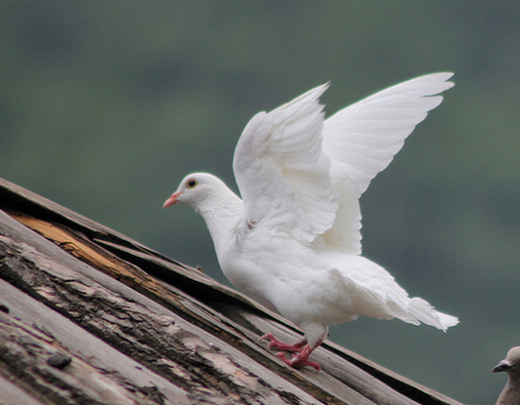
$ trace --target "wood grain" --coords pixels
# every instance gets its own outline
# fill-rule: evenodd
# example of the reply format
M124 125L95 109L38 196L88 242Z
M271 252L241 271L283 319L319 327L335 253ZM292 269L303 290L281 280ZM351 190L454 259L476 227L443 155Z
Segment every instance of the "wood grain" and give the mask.
M0 179L0 311L0 362L0 401L16 404L80 403L183 404L398 404L460 404L448 397L415 383L329 341L313 353L313 359L322 363L323 371L318 373L311 369L296 370L281 362L259 337L267 331L295 342L301 335L296 327L278 315L268 311L241 294L216 282L201 272L163 256L122 235L20 187ZM56 352L60 355L55 367L49 360Z

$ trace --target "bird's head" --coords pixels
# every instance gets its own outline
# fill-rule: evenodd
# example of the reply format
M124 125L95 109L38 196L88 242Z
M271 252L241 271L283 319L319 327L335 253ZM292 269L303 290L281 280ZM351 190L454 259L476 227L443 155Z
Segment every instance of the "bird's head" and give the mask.
M500 372L504 371L509 373L520 374L520 346L517 346L510 349L505 359L499 362L497 366L495 366L492 370L493 373Z
M188 205L198 211L200 207L210 200L217 198L219 193L223 190L227 190L227 188L221 180L211 174L205 173L194 173L185 177L181 182L178 188L166 202L164 203L163 208L169 207L175 204L183 204Z

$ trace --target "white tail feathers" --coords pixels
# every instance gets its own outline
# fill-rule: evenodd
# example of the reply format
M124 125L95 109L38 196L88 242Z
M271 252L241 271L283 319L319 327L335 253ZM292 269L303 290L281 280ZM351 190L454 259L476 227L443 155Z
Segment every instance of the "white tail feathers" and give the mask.
M415 297L410 300L409 305L409 313L423 323L432 326L445 332L450 327L457 325L459 322L458 318L453 316L436 311L430 304L421 298ZM406 321L412 323L412 322Z

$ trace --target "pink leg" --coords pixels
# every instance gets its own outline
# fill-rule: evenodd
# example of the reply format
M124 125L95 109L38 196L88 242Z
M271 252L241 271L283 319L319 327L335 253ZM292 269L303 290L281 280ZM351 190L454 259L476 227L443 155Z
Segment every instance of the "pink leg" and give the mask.
M280 350L288 351L294 353L302 351L307 342L305 338L298 342L294 344L287 344L282 342L278 340L271 334L264 334L261 338L269 341L268 347Z
M312 367L318 372L321 371L321 367L319 363L307 360L314 349L316 349L323 341L325 334L311 349L311 346L307 344L307 340L304 338L303 340L292 345L278 341L272 334L267 334L261 337L264 339L269 340L269 347L272 348L288 351L293 353L292 359L287 359L282 351L275 354L276 356L283 360L288 365L298 368L307 366Z
M310 355L314 349L307 344L300 353L294 354L291 359L287 359L283 352L276 353L276 356L283 360L287 364L293 367L299 368L307 366L309 367L313 367L317 372L321 371L321 367L319 363L307 360Z

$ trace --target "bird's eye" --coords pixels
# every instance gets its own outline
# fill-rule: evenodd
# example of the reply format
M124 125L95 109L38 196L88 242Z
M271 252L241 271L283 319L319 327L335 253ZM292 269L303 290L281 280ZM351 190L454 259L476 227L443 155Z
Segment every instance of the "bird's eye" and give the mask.
M186 184L187 184L188 189L189 188L193 188L197 185L197 181L194 179L189 179Z

